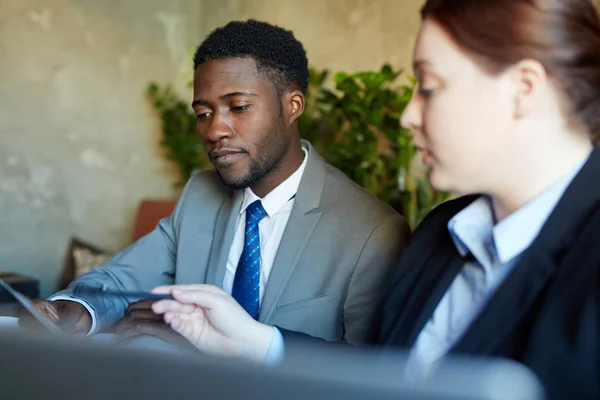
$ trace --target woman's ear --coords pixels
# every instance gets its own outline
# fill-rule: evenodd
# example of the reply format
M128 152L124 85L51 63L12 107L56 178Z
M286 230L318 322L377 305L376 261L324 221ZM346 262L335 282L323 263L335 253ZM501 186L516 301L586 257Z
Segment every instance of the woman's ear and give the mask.
M545 91L544 88L549 83L547 74L545 69L541 63L530 59L521 61L511 68L510 75L510 79L513 84L514 108L514 114L515 118L520 119L525 117L530 114L537 104L541 101Z

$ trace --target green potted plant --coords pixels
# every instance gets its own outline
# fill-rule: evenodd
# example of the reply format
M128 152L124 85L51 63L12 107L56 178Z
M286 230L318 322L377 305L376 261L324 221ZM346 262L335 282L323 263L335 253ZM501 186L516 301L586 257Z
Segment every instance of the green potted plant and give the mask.
M350 74L339 72L333 76L334 89L327 89L329 71L311 70L305 115L300 118L300 128L304 137L311 142L325 159L375 196L389 203L407 218L411 226L415 227L429 210L447 198L447 194L432 190L425 176L420 176L413 169L415 152L410 131L402 128L399 121L402 113L412 96L415 80L411 77L406 84L395 84L402 72L385 64L380 70Z
M166 158L178 167L179 176L175 184L176 187L182 187L195 170L202 170L210 168L211 164L196 131L196 116L190 106L189 100L185 101L178 97L171 85L161 86L153 82L147 88L147 94L154 109L158 112L161 122L162 136L160 144L166 151Z

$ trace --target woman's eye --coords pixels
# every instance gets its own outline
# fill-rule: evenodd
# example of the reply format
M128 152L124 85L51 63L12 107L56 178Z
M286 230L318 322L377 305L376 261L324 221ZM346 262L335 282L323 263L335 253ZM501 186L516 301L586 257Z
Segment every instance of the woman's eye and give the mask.
M419 95L420 95L424 97L428 97L432 95L434 91L434 89L419 88L418 91Z

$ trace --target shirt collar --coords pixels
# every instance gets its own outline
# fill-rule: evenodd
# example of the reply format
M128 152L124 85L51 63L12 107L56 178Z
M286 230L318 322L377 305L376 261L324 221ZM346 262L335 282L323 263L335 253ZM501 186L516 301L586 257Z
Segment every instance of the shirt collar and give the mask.
M487 197L482 195L453 217L448 223L448 229L456 248L462 256L466 256L469 252L478 253L477 248L481 247L483 251L484 242L484 238L491 236L494 223L494 216Z
M456 248L463 257L470 252L475 256L483 251L488 252L493 251L501 264L505 264L512 260L528 248L538 235L543 226L571 182L584 164L584 160L567 176L561 179L540 195L519 209L497 224L495 224L491 203L486 196L480 197L453 217L447 225ZM492 245L493 249L488 248Z
M244 189L242 206L240 210L240 214L246 211L246 208L252 203L257 200L261 200L262 205L269 217L271 217L277 213L297 192L302 176L305 169L308 157L308 149L302 146L302 150L304 154L304 160L297 170L284 181L264 197L262 199L255 194L250 187Z

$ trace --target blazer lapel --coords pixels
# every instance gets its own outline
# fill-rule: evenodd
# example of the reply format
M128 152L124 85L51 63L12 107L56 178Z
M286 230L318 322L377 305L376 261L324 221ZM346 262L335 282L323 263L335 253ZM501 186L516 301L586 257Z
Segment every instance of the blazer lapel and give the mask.
M236 224L243 197L243 191L235 191L231 196L224 201L222 206L219 211L215 225L215 230L211 247L207 270L206 283L221 288L223 283L228 258L231 245L234 237Z
M408 337L407 342L410 347L414 344L425 325L431 317L440 302L457 275L463 267L465 261L458 253L448 251L445 266L436 277L431 275L428 278L434 278L432 281L423 283L434 289L429 291L429 296L424 299L424 304L417 318L413 324ZM418 307L420 305L414 304Z
M422 329L433 314L437 306L464 264L464 260L453 247L452 243L450 239L448 246L439 246L423 264L420 275L417 279L409 282L400 288L393 289L407 292L406 300L400 302L395 324L388 333L384 334L383 338L384 344L405 347L412 347Z
M273 267L265 290L258 321L267 322L272 315L284 289L301 256L312 233L320 218L321 214L318 208L324 187L326 175L326 165L323 159L317 154L315 149L307 142L303 141L303 145L308 148L307 162L294 202L294 206L289 219L274 261Z
M527 251L510 275L486 305L484 309L462 336L452 350L457 352L466 353L476 352L480 354L489 354L503 342L510 333L514 331L515 327L530 310L549 280L553 276L556 266L554 261L547 252L537 246Z

